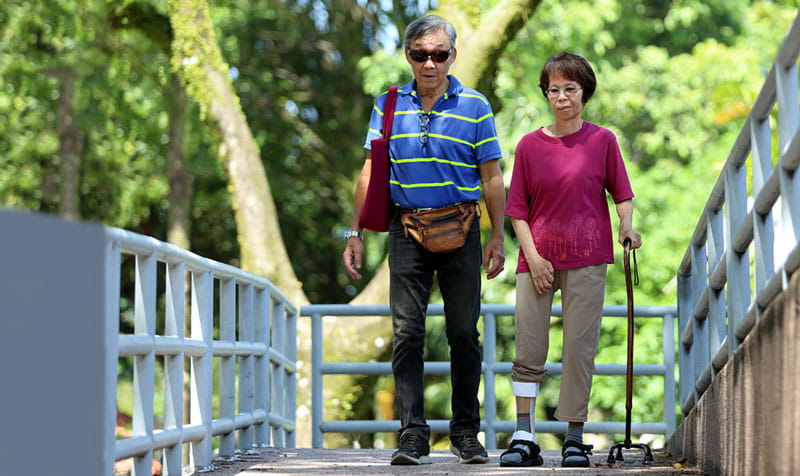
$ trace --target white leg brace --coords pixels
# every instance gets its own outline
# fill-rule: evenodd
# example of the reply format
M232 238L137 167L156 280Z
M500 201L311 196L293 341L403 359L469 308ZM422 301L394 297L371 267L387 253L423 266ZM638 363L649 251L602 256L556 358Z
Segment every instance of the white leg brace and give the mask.
M512 382L512 391L515 396L520 397L526 397L531 398L538 397L539 393L539 383L535 382Z

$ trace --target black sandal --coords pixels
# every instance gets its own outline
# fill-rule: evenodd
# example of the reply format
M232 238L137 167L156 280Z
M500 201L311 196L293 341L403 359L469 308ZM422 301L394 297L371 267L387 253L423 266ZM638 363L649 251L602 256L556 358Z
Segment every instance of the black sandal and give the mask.
M593 445L586 445L571 441L566 441L562 447L562 467L590 467L590 461L588 455L592 454Z
M508 449L501 454L500 459L500 466L507 467L517 467L540 466L543 464L543 459L540 453L540 447L534 442L527 440L518 440L520 439L511 441ZM519 454L521 457L521 461L517 462L513 461L504 461L502 457L509 454ZM522 448L516 446L523 446L528 448L528 451Z

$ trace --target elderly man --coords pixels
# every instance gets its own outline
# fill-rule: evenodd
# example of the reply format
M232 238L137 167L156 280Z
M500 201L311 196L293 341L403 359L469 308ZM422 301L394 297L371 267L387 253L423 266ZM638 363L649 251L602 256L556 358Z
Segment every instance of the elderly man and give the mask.
M424 416L423 367L426 310L435 276L444 302L446 330L451 355L452 415L449 428L451 449L461 463L484 463L489 460L486 451L477 438L480 422L478 391L481 373L481 354L477 324L479 318L482 264L489 280L496 277L504 267L503 234L505 195L499 160L502 156L490 104L482 94L461 84L449 71L457 56L455 29L451 23L433 14L415 20L406 29L403 43L406 58L414 73L414 80L400 87L396 99L395 118L390 137L391 176L390 191L395 210L389 231L390 300L394 331L392 365L401 424L399 446L392 456L391 465L430 464L429 450L430 428ZM492 228L492 233L482 253L479 220L465 221L464 244L452 251L432 251L414 238L408 226L419 213L429 210L453 211L454 215L475 216L482 191ZM351 277L359 279L363 248L359 215L364 203L372 164L369 152L371 141L381 136L386 93L376 99L365 146L368 151L356 189L353 221L345 236L344 264Z

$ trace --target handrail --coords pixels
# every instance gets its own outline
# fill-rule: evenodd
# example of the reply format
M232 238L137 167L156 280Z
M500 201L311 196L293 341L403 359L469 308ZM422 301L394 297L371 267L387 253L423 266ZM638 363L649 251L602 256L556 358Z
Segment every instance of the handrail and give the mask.
M797 15L780 47L775 61L705 205L677 273L678 280L680 399L683 414L687 415L760 318L767 305L788 285L788 278L800 265L800 181L796 173L800 159L800 112L798 108L798 56L800 52L800 14ZM779 161L773 169L771 140L777 131ZM770 119L777 108L777 130L773 130Z
M269 445L294 447L295 443L295 424L297 357L297 310L273 284L264 278L200 256L150 237L115 228L106 228L106 317L110 325L108 344L108 395L117 395L119 358L133 357L133 436L115 440L115 460L133 457L134 474L150 474L154 450L163 450L164 474L182 474L182 452L184 443L190 445L190 464L196 472L213 471L212 438L218 437L218 459L236 459L236 452ZM123 270L132 271L134 279L133 334L120 334L120 302ZM155 357L163 358L164 392L163 428L155 428L156 367L162 362ZM191 294L189 333L187 337L185 292L189 286ZM106 417L115 422L117 401L107 403ZM157 329L158 298L163 300L163 329ZM184 375L190 371L189 391L184 391ZM164 287L163 296L158 296L159 273ZM213 400L215 394L219 396L219 408L215 412ZM188 422L184 421L184 404L189 406ZM133 256L132 264L122 260L123 255ZM215 338L215 321L220 335ZM190 369L185 368L185 360L190 361Z
M311 357L312 373L311 391L312 419L312 447L320 449L323 445L323 433L362 433L395 432L401 427L399 421L337 421L325 420L323 412L323 375L391 375L391 366L390 362L323 362L323 317L390 316L389 305L310 305L301 307L300 316L311 318L312 345ZM675 365L675 326L676 308L665 306L636 306L635 317L663 319L662 332L662 362L655 364L634 364L634 375L662 376L664 380L663 420L659 422L641 422L632 424L632 432L671 435L675 430L676 424L675 411L676 402L674 369ZM496 362L496 318L500 316L514 316L514 305L483 304L480 311L483 318L483 360L482 369L484 389L483 402L484 417L481 422L481 430L485 432L485 443L488 449L497 449L497 433L513 433L515 422L497 420L497 402L494 383L496 375L511 375L511 362ZM586 431L590 433L624 434L625 421L615 422L586 422ZM536 421L536 431L546 433L566 433L566 423L554 421ZM626 364L597 364L594 375L626 375ZM425 362L425 374L449 374L449 362ZM627 306L604 306L603 317L627 317ZM445 420L428 420L432 432L449 432L449 422ZM443 316L443 305L437 304L428 306L427 316ZM553 363L546 365L548 374L561 374L561 364ZM561 316L561 306L553 306L552 316Z

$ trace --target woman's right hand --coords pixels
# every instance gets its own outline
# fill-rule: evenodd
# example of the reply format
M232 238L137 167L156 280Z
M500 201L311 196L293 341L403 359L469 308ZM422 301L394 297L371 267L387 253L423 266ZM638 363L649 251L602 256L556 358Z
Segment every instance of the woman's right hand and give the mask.
M534 287L539 294L543 294L550 291L554 278L554 270L552 264L547 260L538 255L532 260L528 260L528 265L531 271L531 278Z

